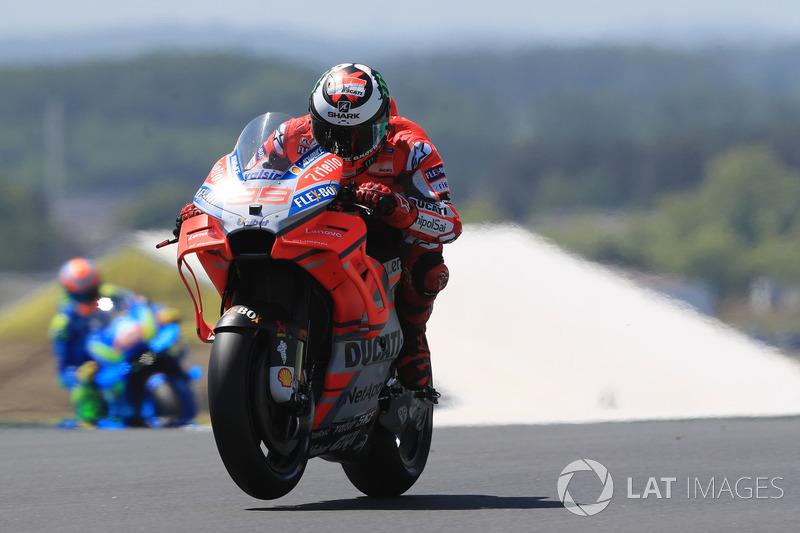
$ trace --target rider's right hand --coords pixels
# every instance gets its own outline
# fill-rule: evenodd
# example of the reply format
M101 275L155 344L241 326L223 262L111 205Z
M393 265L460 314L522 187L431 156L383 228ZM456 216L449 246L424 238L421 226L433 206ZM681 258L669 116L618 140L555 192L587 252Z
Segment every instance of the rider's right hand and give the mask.
M173 234L177 239L180 234L180 229L183 222L184 221L195 216L202 214L202 212L195 206L193 202L189 202L182 209L179 215L176 219L176 226L173 230Z

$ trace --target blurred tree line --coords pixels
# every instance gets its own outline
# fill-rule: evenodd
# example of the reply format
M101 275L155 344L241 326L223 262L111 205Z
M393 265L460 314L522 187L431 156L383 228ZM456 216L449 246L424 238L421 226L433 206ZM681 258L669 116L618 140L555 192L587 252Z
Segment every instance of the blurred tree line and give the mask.
M606 218L585 214L571 218L566 224L550 224L548 233L556 240L581 251L597 260L652 271L678 273L689 278L707 281L722 297L744 295L752 280L764 276L787 283L800 285L800 170L788 167L767 144L734 147L711 159L701 185L684 192L662 195L652 209L630 209L621 217Z
M797 187L800 152L800 45L758 50L739 48L676 50L608 46L521 50L514 53L471 53L388 59L379 65L402 114L424 126L445 159L456 203L467 220L510 220L528 225L546 220L547 234L593 257L632 266L680 273L712 282L723 292L742 292L753 275L768 274L796 282ZM4 254L0 268L52 268L69 239L48 214L53 196L103 193L113 205L112 223L122 228L167 228L218 158L231 149L240 130L254 116L270 109L298 115L306 112L308 93L321 72L264 58L241 55L174 55L162 54L114 62L0 68L0 185L5 192L0 217L5 227L0 247L14 243L15 254ZM44 109L55 101L64 111L63 147L65 176L61 186L47 174ZM604 223L588 214L602 212ZM53 253L39 253L52 244Z

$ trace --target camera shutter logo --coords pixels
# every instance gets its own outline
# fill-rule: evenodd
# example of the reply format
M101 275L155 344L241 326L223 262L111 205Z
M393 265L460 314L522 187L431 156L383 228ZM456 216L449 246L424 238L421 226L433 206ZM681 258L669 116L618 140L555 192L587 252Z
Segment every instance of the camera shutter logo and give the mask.
M560 500L569 511L577 515L584 516L591 516L597 514L607 507L613 495L613 480L609 472L603 465L596 461L588 459L581 459L573 462L566 466L559 476L557 487L558 495ZM596 503L582 504L575 502L569 492L568 487L575 473L581 471L593 471L604 485L601 493L597 499Z

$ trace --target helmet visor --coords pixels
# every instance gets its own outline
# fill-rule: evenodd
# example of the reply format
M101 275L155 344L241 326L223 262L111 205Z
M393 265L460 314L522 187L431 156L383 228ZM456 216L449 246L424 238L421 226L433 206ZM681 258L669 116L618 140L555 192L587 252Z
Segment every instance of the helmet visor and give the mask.
M84 303L90 303L94 302L99 299L100 295L99 286L94 286L78 291L69 291L69 292L73 299L79 302Z
M352 126L346 126L334 125L312 117L312 133L314 138L325 150L334 154L345 160L354 160L367 156L376 150L386 137L388 120L382 119L375 123Z

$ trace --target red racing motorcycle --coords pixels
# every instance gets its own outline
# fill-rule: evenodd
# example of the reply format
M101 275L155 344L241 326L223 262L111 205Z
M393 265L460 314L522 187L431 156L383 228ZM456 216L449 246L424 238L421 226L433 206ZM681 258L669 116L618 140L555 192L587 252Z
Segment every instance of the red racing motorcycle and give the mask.
M178 242L178 270L194 302L198 337L213 344L208 367L208 395L212 429L221 459L233 480L246 494L259 499L277 499L292 490L301 478L308 460L315 457L340 463L353 485L368 496L397 496L408 490L422 473L428 458L433 428L433 407L439 396L434 390L408 391L398 382L394 363L404 339L395 311L393 294L401 273L399 258L379 260L367 255L365 218L372 213L355 203L354 190L341 184L342 159L314 145L283 169L256 160L258 151L279 125L291 117L278 113L268 113L256 118L243 130L232 152L218 161L193 199L202 214L183 221L178 239L157 245ZM186 258L193 253L222 298L221 318L213 327L204 320L198 280Z

